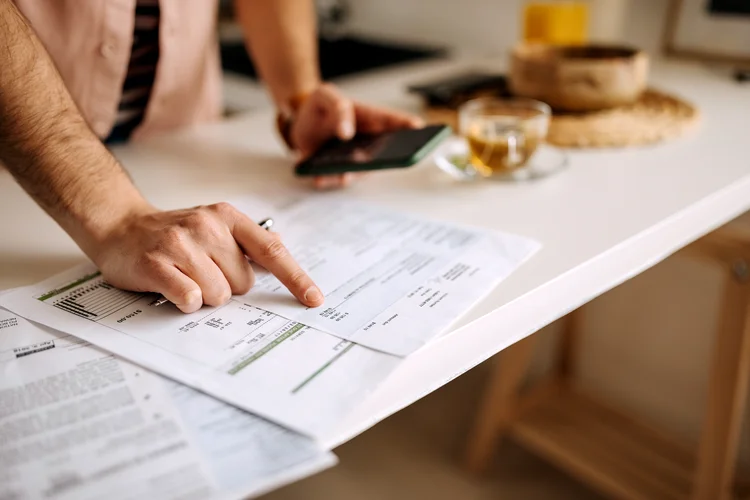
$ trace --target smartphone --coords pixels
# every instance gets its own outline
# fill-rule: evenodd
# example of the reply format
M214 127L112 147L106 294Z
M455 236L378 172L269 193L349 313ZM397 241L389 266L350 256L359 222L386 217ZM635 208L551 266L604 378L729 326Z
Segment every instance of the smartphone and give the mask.
M402 129L376 135L358 135L349 141L332 140L327 143L311 156L298 164L295 169L296 176L321 176L372 170L409 167L420 161L444 139L452 133L451 128L445 125L434 125L419 129Z

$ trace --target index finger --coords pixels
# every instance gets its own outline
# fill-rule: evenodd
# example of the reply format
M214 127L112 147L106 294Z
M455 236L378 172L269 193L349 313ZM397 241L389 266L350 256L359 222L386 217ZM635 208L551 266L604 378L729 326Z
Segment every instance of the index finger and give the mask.
M324 301L323 294L313 281L294 259L279 238L274 237L273 235L256 224L245 215L239 214L232 228L232 233L236 241L243 249L246 255L269 271L280 280L300 302L310 307L316 307L322 305Z
M424 126L424 120L416 116L395 110L388 109L357 103L355 105L355 113L358 127L358 131L368 133L381 133L390 130L404 128L419 128Z

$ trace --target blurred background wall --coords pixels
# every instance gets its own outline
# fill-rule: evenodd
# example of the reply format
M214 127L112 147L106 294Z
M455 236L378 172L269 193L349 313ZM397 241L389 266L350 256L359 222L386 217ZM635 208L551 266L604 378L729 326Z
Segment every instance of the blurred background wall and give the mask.
M519 39L523 0L347 0L351 14L347 26L349 32L393 41L437 45L446 45L459 52L470 51L480 51L484 53L503 53ZM627 40L649 50L658 48L668 0L596 0L591 3L591 37L596 40L617 41Z

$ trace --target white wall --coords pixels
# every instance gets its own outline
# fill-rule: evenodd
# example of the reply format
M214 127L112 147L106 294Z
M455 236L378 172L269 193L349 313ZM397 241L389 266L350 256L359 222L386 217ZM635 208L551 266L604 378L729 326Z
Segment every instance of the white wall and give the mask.
M479 50L483 52L496 52L510 46L519 38L520 14L521 0L347 0L352 8L352 15L349 26L349 31L388 40L439 45L459 50Z
M349 0L352 15L347 28L351 32L386 40L447 46L460 52L471 51L487 54L505 53L520 38L521 32L523 0ZM661 27L668 2L664 0L596 0L591 3L591 39L606 41L628 41L650 50L659 48Z

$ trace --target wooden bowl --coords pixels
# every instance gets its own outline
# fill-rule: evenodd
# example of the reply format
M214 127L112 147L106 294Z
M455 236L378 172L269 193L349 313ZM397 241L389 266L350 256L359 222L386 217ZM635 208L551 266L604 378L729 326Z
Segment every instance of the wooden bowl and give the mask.
M644 52L630 47L597 45L577 46L555 46L524 44L513 49L509 82L513 94L543 101L549 104L553 109L567 111L595 111L635 103L646 87L648 68L648 57Z

